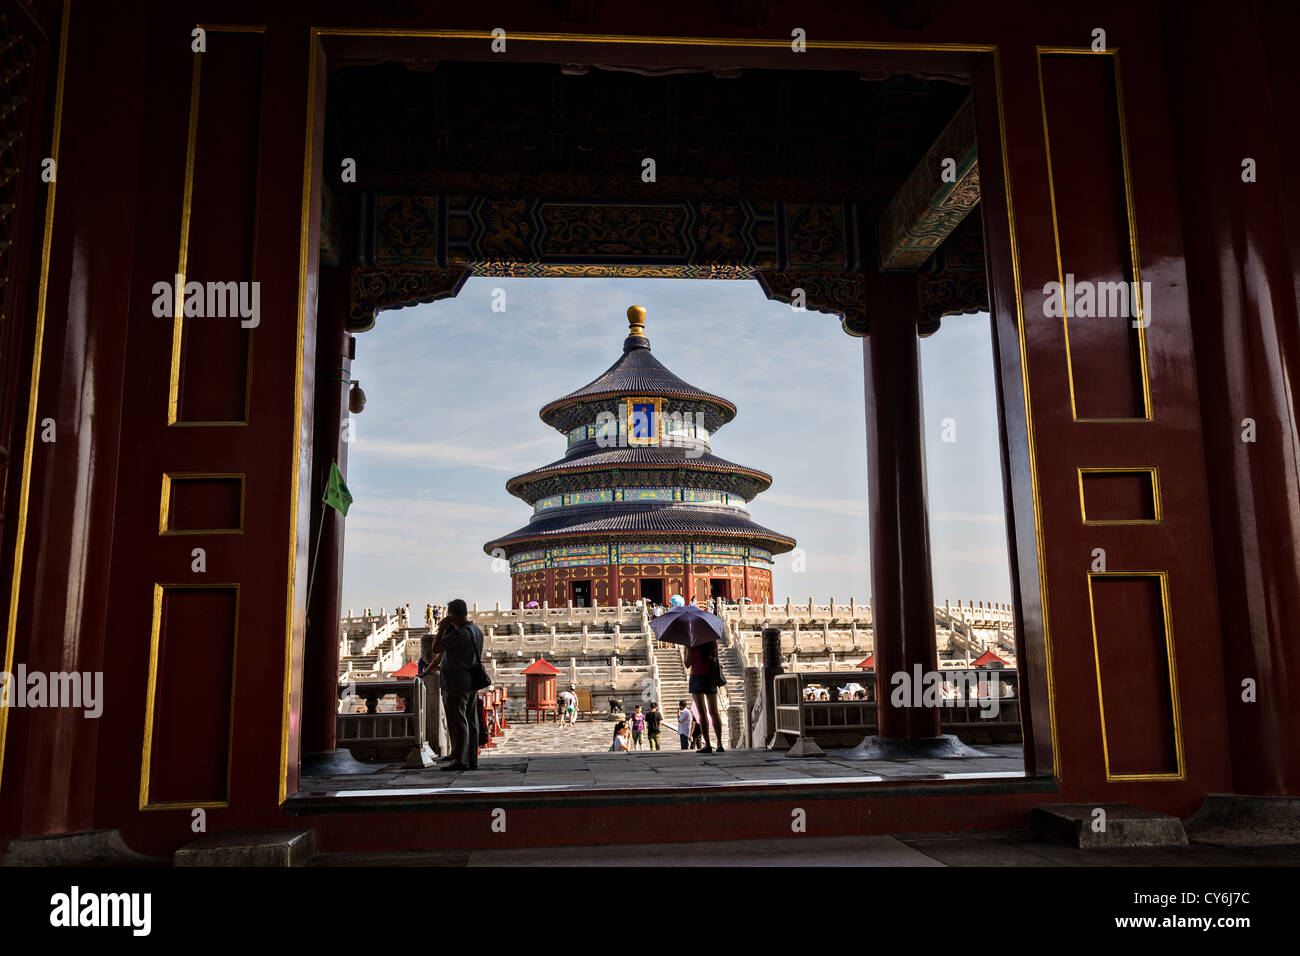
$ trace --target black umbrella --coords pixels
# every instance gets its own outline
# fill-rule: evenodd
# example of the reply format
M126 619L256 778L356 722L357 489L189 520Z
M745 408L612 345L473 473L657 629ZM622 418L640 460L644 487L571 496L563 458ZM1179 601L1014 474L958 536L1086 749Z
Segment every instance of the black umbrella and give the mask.
M720 617L692 605L671 608L650 622L652 630L660 641L692 647L717 642L725 632L725 625Z

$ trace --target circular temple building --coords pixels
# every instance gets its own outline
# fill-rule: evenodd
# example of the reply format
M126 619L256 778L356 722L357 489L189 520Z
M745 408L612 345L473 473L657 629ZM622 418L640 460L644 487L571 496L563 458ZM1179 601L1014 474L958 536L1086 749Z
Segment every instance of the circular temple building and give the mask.
M542 407L539 417L567 437L568 448L564 458L508 480L506 490L534 507L530 524L483 546L488 555L509 559L514 607L535 601L553 606L607 604L642 599L665 605L674 593L703 604L711 597L771 602L773 555L793 549L795 540L752 522L746 504L772 484L769 474L713 456L709 438L737 414L734 404L682 381L653 357L644 329L645 309L636 305L628 310L630 329L621 357L595 381Z

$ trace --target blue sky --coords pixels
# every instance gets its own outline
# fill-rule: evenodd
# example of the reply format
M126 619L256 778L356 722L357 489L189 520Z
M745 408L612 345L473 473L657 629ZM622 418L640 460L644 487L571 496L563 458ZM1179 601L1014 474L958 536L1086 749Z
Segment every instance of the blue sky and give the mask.
M807 569L796 574L789 554L777 557L773 591L798 601L870 597L861 341L842 332L838 319L767 300L756 282L670 279L470 279L456 299L380 313L375 328L358 336L353 374L367 393L368 407L355 419L347 479L355 500L346 519L343 608L464 599L485 606L509 601L509 574L494 571L482 543L528 523L530 507L504 490L507 478L562 457L566 440L536 416L541 405L591 381L618 358L627 329L626 308L634 303L647 307L647 331L655 356L682 379L734 401L740 414L711 438L715 455L771 473L773 486L749 504L757 523L797 538ZM935 599L1010 601L990 332L987 315L947 318L941 331L921 344ZM505 312L492 311L494 289L505 290ZM946 418L954 419L956 441L941 441Z

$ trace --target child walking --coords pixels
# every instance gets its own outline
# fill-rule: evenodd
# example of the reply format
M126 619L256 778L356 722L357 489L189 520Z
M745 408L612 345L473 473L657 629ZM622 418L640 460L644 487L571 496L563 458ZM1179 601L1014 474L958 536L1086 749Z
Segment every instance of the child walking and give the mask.
M646 723L646 718L642 711L642 705L637 705L634 713L631 718L632 724L632 735L633 749L642 749L642 735L645 729Z

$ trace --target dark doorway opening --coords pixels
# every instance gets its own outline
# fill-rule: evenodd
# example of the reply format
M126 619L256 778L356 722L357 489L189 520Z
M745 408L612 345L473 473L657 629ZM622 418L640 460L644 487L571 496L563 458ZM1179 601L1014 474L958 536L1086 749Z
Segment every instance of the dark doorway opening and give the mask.
M590 605L591 593L591 581L585 580L583 581L573 581L571 587L571 596L574 607L586 607Z
M641 597L649 603L659 605L664 605L664 586L662 578L655 578L651 579L642 579L640 583L640 589Z
M730 581L726 579L720 579L714 578L710 580L710 599L716 599L720 598L728 600L731 598L730 589Z

